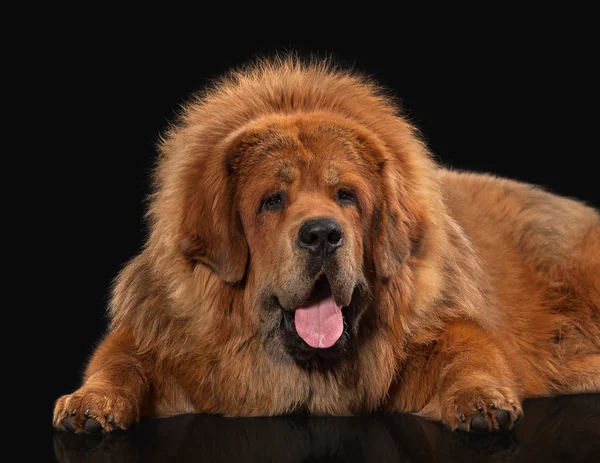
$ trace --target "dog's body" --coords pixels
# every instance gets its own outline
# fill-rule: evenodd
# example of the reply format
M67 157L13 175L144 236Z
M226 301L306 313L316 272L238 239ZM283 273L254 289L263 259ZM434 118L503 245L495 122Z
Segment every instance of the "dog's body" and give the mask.
M304 411L313 414L343 415L381 410L411 412L444 422L449 428L482 431L511 428L520 415L523 397L600 391L600 217L596 210L527 185L483 175L450 172L435 165L410 125L397 114L394 105L365 80L324 67L287 61L268 64L232 76L190 106L163 142L150 213L152 231L145 250L124 269L117 282L111 306L112 328L92 358L81 389L58 400L53 424L73 430L126 428L140 418L190 412L221 413L227 415L272 415Z

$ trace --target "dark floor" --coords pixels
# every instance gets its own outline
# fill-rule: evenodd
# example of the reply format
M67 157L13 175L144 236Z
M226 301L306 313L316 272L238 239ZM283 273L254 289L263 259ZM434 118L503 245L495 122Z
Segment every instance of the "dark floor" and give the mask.
M530 400L525 403L525 415L513 432L487 435L469 435L449 432L439 425L410 415L375 415L347 418L296 417L258 418L226 418L202 415L187 415L166 419L148 420L129 431L118 435L74 435L57 431L54 436L55 455L59 462L123 462L262 462L455 462L485 461L502 462L600 462L600 394Z

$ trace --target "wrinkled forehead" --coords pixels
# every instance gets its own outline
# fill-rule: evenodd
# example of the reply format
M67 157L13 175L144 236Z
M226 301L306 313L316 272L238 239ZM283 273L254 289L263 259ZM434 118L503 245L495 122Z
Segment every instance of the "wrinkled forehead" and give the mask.
M357 132L352 128L338 123L320 120L314 121L291 120L273 122L251 128L241 136L236 163L236 171L249 180L274 179L286 184L294 183L327 185L332 186L345 180L356 179L372 174L376 170L377 160L375 155L364 147L364 135Z

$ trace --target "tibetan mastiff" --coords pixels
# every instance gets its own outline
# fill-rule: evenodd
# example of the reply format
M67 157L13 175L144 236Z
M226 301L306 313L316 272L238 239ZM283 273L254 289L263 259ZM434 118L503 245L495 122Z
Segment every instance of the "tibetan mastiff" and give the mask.
M316 415L349 415L376 411L407 412L440 421L453 430L484 432L511 429L522 414L521 401L529 397L600 391L600 214L594 209L530 185L486 175L446 170L437 165L414 127L403 117L394 101L368 79L328 64L287 58L267 61L229 74L188 104L177 122L162 138L149 209L150 234L142 252L125 267L116 281L110 307L111 327L88 364L81 389L57 399L53 423L58 428L77 432L124 429L143 418L197 412L238 416L264 416L297 413Z

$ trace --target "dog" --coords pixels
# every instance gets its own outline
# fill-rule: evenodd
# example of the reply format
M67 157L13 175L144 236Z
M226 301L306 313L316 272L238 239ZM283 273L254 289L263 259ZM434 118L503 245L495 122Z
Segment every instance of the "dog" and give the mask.
M369 79L326 63L279 57L230 73L189 103L161 141L148 215L150 233L142 252L125 267L116 280L109 309L112 324L89 363L80 389L57 400L53 421L55 428L77 432L125 430L141 419L196 412L237 416L267 416L298 413L314 415L349 415L379 411L412 413L441 422L452 431L487 432L511 429L521 416L523 398L600 391L600 215L594 208L526 184L487 175L447 170L436 164L416 129L403 117L397 104Z

